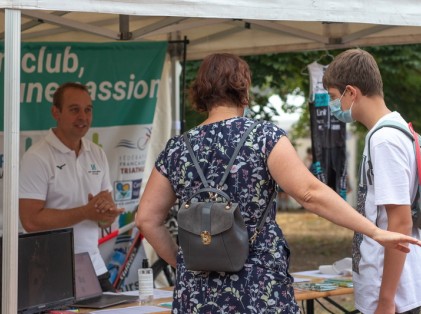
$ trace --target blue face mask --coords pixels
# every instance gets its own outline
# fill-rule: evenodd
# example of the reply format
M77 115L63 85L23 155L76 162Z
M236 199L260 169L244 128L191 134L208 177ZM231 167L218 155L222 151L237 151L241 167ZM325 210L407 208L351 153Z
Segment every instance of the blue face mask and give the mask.
M341 96L340 98L336 98L336 99L329 102L329 106L331 110L331 113L339 120L345 123L350 123L354 121L352 117L352 113L351 108L352 110L353 102L351 105L350 109L346 111L343 111L341 107L341 100L346 90L345 90Z

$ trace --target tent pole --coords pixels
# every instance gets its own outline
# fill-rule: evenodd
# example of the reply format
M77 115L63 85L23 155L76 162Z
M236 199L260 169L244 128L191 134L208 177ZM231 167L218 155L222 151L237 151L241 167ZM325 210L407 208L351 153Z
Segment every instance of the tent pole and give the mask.
M4 92L4 174L3 178L4 182L3 187L3 225L2 272L3 276L2 285L2 313L17 313L17 303L18 255L18 211L19 161L20 101L20 67L21 45L21 10L5 9L5 53L4 62L5 67Z
M183 54L182 81L182 101L180 109L181 111L181 132L184 132L186 127L185 109L186 103L185 105L186 95L186 69L187 49L187 45L189 42L186 36L184 37L183 46Z
M171 58L171 102L172 108L173 126L172 135L178 135L184 131L185 118L184 115L184 105L185 72L186 52L188 41L185 37L184 40L169 40L169 51ZM183 80L181 90L182 88L182 102L180 105L180 73L181 71ZM183 56L183 68L180 67L180 60Z
M173 135L178 135L185 131L185 80L186 82L185 73L186 61L187 45L189 44L189 40L185 36L184 39L170 40L168 41L170 45L169 47L169 51L171 58L171 95L173 118L174 123L173 128ZM180 73L182 78L181 87L181 98L180 95ZM180 70L180 60L182 57L182 65Z
M170 72L171 80L171 108L173 125L172 130L172 135L179 135L181 130L180 115L180 90L179 59L176 55L171 55L171 68Z

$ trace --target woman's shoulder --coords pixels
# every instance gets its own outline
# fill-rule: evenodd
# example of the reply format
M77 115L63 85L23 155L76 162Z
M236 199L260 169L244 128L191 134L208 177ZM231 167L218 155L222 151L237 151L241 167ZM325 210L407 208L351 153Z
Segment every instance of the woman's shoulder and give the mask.
M233 118L205 125L200 125L192 128L185 132L189 139L202 137L208 134L212 135L219 134L222 136L225 134L236 135L240 134L252 125L256 123L254 127L256 133L264 135L273 134L282 135L286 135L286 132L278 126L272 122L264 120L257 120L249 118L240 117ZM183 134L173 137L167 142L173 146L183 142Z
M260 132L264 134L273 134L286 135L286 131L281 128L274 123L270 121L262 120L260 120L256 127L256 129ZM249 124L253 123L253 119L252 122Z
M179 147L182 142L183 134L179 134L179 135L172 136L167 142L165 148L165 150L172 149Z

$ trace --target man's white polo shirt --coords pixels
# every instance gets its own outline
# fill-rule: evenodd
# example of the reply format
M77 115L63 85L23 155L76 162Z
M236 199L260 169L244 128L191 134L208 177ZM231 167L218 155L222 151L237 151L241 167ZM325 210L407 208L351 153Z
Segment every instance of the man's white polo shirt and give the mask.
M46 137L33 145L22 157L20 172L20 183L19 198L35 199L46 201L45 208L66 209L82 206L88 204L88 193L94 195L105 190L111 191L112 187L110 182L108 162L105 153L99 146L88 140L83 138L80 152L78 156L58 139L51 128ZM86 220L73 226L74 232L75 253L84 252L89 252L97 275L104 274L107 270L98 248L98 227L97 222Z

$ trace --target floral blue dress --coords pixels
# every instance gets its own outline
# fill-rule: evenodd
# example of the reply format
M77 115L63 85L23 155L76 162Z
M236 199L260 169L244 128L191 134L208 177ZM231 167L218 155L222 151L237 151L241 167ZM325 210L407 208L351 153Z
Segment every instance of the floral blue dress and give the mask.
M235 273L201 272L189 271L185 266L181 249L177 256L176 283L174 289L173 314L199 313L286 313L301 313L294 297L293 279L288 272L290 251L282 232L275 220L276 208L272 205L264 227L251 248L250 253L243 269ZM240 208L250 236L252 235L261 216L275 190L275 183L268 170L267 159L278 140L285 135L284 131L271 123L263 121L254 128L239 153L222 190L235 202L239 203ZM241 136L254 121L243 117L238 117L193 128L187 134L200 165L210 186L215 187L219 182ZM203 186L185 145L182 136L176 136L168 141L167 145L156 161L156 169L169 180L180 202L186 200L190 195Z

